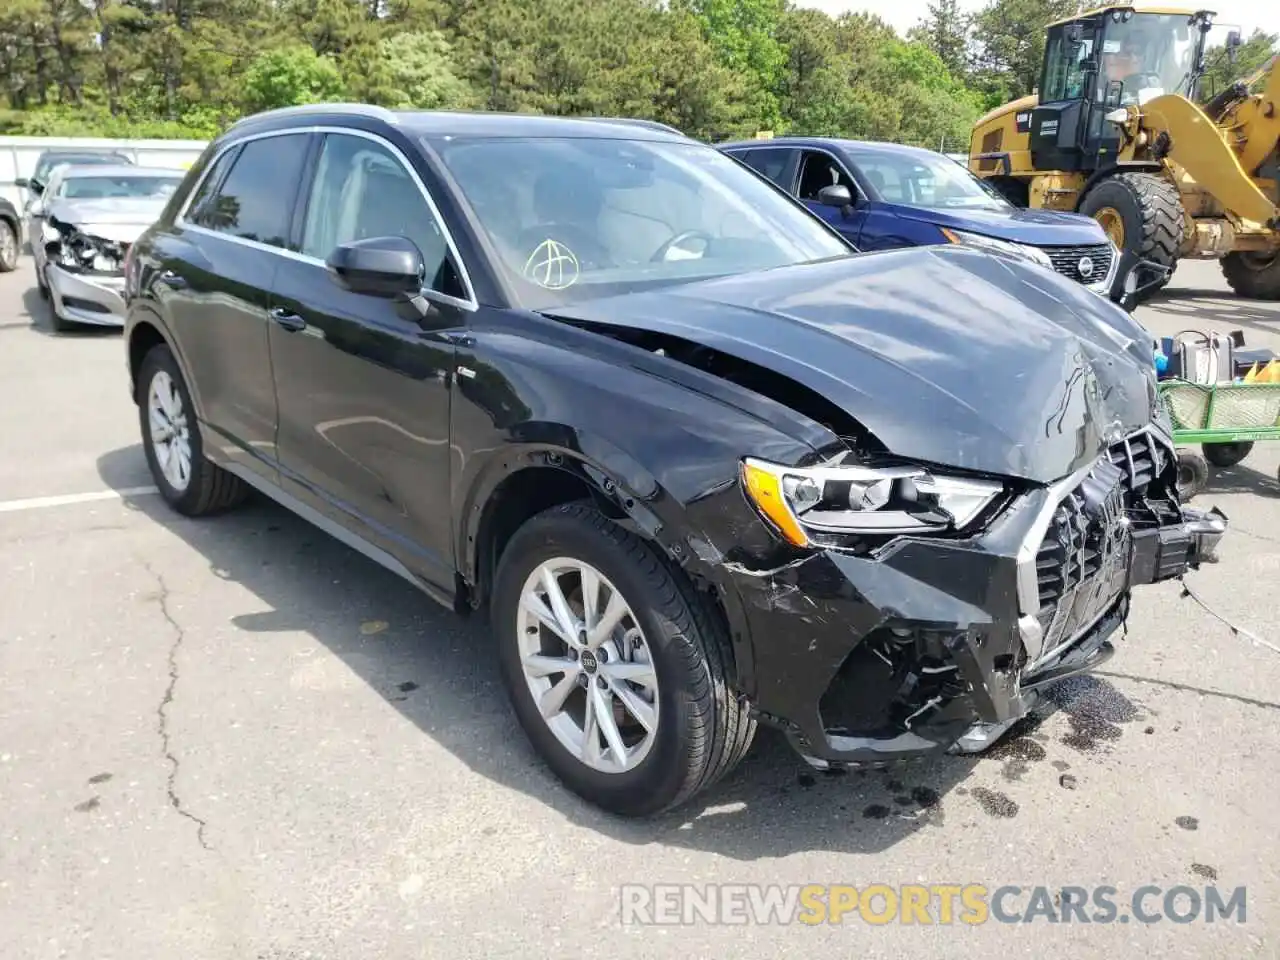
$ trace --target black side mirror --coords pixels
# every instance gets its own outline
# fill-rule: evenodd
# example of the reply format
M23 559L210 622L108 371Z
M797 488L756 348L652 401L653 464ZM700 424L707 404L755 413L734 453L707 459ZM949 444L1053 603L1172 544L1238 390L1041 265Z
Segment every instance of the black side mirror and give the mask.
M1228 33L1225 43L1225 50L1228 61L1232 66L1236 63L1238 49L1243 45L1241 34L1239 30L1232 30Z
M1082 23L1076 22L1067 25L1065 29L1065 37L1068 43L1076 46L1082 42L1084 30Z
M846 209L853 205L852 195L848 187L842 184L835 184L822 187L818 194L818 203L828 206Z
M377 237L340 244L326 260L326 268L337 283L352 292L391 299L403 297L412 298L420 293L425 280L425 266L422 254L413 242L403 237Z
M16 187L25 188L30 188L30 180L25 177L18 177L14 182Z

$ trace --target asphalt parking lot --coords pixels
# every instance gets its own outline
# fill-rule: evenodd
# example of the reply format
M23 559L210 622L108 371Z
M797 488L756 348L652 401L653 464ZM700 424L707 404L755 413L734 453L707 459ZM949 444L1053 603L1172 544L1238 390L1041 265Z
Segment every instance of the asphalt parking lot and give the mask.
M694 805L657 822L620 823L577 801L533 757L508 710L483 624L461 621L380 568L271 504L258 502L216 520L181 520L150 491L118 332L53 335L27 260L0 280L0 957L11 958L216 958L603 957L1136 957L1280 957L1280 893L1276 801L1280 783L1280 655L1248 644L1168 584L1141 592L1119 653L1098 675L1061 684L1046 712L989 755L837 777L812 776L773 735L764 732L737 773ZM618 901L621 884L957 884L1116 887L1121 905L1140 886L1247 889L1246 921L980 924L870 925L849 914L841 925L624 927ZM1233 522L1219 563L1188 578L1208 606L1257 635L1279 643L1280 444L1260 445L1240 467L1217 471L1197 505L1219 504ZM1138 313L1153 332L1244 329L1249 345L1280 349L1280 305L1231 300L1214 264L1186 263L1158 304Z

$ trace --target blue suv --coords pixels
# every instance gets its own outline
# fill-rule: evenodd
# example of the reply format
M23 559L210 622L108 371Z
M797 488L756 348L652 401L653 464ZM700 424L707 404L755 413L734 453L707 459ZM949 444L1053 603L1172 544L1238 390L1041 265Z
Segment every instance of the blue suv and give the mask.
M934 151L901 145L822 138L779 138L719 144L719 148L797 197L862 251L945 243L963 244L1034 261L1087 286L1090 290L1121 303L1125 298L1115 281L1120 256L1096 220L1080 214L1017 208L985 185L958 162Z

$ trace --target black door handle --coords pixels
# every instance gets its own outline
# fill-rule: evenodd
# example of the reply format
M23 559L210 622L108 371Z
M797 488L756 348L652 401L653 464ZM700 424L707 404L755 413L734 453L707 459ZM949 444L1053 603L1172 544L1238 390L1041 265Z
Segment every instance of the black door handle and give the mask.
M187 282L184 277L172 270L165 270L157 276L158 281L171 288L176 289L182 289L187 287Z
M269 310L269 317L285 329L292 332L301 331L307 326L305 318L282 307L277 307Z

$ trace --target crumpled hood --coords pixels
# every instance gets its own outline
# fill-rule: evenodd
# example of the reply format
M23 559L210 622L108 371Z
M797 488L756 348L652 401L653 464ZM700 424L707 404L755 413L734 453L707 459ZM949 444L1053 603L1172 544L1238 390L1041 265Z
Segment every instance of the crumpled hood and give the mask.
M48 214L54 219L70 224L85 233L109 241L132 243L148 227L158 219L169 197L152 198L86 199L60 199L49 205Z
M566 318L656 331L693 341L781 373L826 397L864 425L894 454L915 460L1049 483L1089 463L1110 443L1152 422L1158 408L1150 336L1124 311L1077 284L1035 266L965 248L934 246L855 256L840 260L709 280L567 306L553 312Z
M1004 240L1040 246L1068 246L1106 244L1108 239L1096 221L1086 215L1057 211L1012 208L1004 210L929 209L891 204L892 209L898 215L956 229L964 230Z

